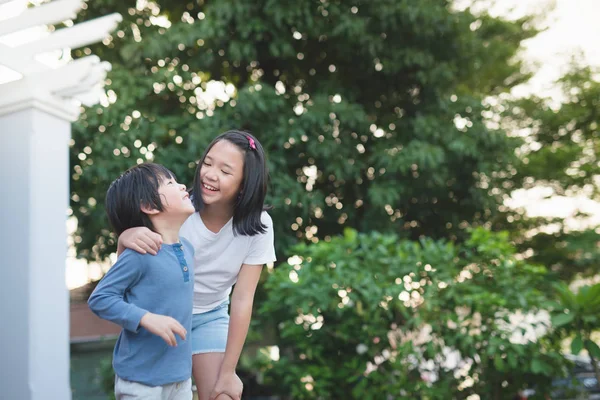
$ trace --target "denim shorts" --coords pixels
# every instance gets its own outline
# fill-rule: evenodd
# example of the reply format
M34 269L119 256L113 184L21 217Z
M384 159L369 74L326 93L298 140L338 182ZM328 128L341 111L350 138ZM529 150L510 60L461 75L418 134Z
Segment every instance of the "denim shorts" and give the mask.
M228 309L229 301L226 301L208 312L197 314L193 314L192 321L192 332L191 336L192 344L192 354L211 353L220 352L224 353L226 348L229 325L229 318Z

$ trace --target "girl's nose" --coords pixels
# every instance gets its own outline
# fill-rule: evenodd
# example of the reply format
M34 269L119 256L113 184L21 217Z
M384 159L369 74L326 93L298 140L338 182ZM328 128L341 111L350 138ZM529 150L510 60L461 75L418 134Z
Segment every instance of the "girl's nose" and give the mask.
M208 170L204 175L204 178L209 180L211 181L215 181L215 174L212 170Z
M180 190L185 191L186 189L186 185L184 184L180 184Z

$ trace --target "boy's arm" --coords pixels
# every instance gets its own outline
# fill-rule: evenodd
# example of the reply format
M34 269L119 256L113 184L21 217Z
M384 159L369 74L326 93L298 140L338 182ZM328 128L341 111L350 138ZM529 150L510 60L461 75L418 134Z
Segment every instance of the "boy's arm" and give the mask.
M88 304L91 310L101 318L111 321L130 331L135 332L141 327L160 337L170 346L177 346L176 334L185 340L187 332L179 322L171 317L154 314L124 300L124 295L127 289L135 285L139 280L143 271L148 266L142 265L139 254L130 250L123 253L100 282L88 300Z
M122 254L99 283L93 292L88 301L89 308L97 315L101 318L111 321L130 331L135 332L139 329L141 319L147 312L147 311L133 304L127 303L124 299L124 295L127 289L134 285L139 281L144 266L140 265L140 258L138 254L132 251L127 251Z

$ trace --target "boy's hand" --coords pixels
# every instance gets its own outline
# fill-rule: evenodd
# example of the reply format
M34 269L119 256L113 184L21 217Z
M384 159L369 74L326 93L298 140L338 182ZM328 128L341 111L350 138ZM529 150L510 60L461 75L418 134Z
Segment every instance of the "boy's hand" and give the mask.
M153 255L156 255L162 243L162 236L145 227L136 227L125 230L119 237L118 240L119 255L126 247L139 253L144 254L149 253Z
M141 326L150 332L160 337L170 346L177 346L177 341L175 337L175 334L179 335L183 340L185 340L187 332L185 328L176 320L170 317L147 312L140 320L140 326Z

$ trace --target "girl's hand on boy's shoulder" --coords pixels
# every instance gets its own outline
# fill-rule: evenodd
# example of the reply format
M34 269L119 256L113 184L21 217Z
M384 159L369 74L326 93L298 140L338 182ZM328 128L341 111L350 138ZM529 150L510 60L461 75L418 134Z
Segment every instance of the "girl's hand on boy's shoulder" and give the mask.
M142 254L149 253L153 255L157 254L162 243L162 236L145 227L137 227L125 230L119 237L118 241L120 247L128 248Z
M243 389L243 384L241 380L235 372L230 374L220 375L215 386L210 395L209 400L221 400L220 395L224 394L228 396L234 400L241 400L241 397Z

